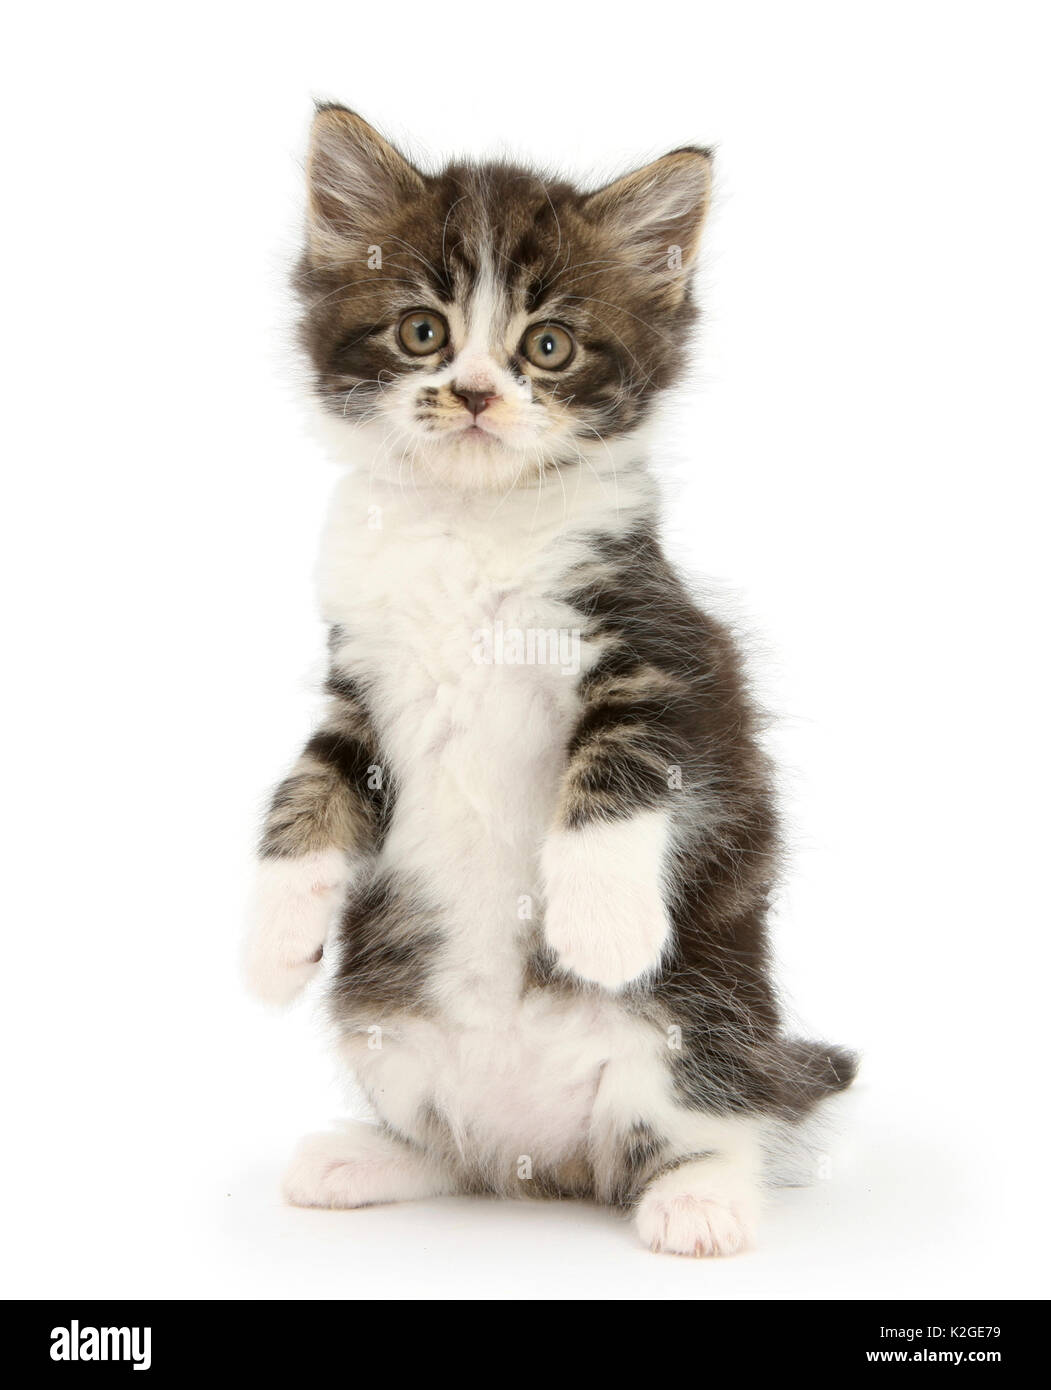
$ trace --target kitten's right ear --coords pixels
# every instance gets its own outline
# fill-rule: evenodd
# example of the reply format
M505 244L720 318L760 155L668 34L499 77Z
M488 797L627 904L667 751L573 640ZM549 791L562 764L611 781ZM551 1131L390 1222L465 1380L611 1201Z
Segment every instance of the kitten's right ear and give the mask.
M348 242L354 244L377 240L378 223L400 202L419 195L424 189L424 178L396 149L356 113L337 105L319 105L312 127L307 167L309 191L308 236L311 252L326 257L345 253Z

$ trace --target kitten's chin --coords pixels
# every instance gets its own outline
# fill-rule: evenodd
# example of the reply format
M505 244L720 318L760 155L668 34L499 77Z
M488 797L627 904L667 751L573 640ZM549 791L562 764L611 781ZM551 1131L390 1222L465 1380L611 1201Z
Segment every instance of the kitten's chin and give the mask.
M318 406L311 419L325 451L337 464L355 469L375 480L424 494L430 489L464 493L497 493L546 487L550 479L578 476L581 468L602 487L624 490L628 474L634 472L645 453L650 428L644 425L616 440L579 440L569 436L514 438L498 435L494 429L462 428L439 435L421 435L392 425L389 419L366 422L345 420Z
M483 426L473 425L460 429L452 434L449 443L453 445L463 442L487 442L497 445L502 443L499 437Z
M528 487L536 484L542 456L538 446L525 449L515 447L492 431L477 427L458 430L435 441L429 439L408 451L410 457L414 455L419 467L418 472L428 483L460 490L483 491L504 491L516 486Z
M361 470L373 478L420 491L435 488L463 491L506 492L509 488L535 486L541 469L548 463L546 452L538 441L524 445L499 436L494 430L478 427L461 428L446 434L422 436L393 427L388 419L363 422L341 419L322 407L312 412L312 425L326 452L336 463Z

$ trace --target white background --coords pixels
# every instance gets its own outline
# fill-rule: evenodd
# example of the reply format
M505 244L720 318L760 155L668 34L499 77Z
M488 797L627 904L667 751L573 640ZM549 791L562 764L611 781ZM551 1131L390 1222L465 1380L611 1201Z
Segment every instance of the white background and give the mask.
M3 1166L5 1292L20 1295L672 1298L1046 1295L1047 714L1045 597L1049 205L1044 6L1000 3L497 5L307 3L47 6L7 18L5 69L4 599ZM314 95L348 102L431 165L447 154L513 152L594 180L689 141L718 145L718 187L701 284L708 312L697 376L669 423L663 455L673 550L753 634L758 685L776 712L795 856L775 927L782 979L802 1025L866 1054L823 1180L773 1197L758 1252L715 1264L648 1255L622 1220L590 1206L447 1201L338 1213L290 1211L276 1195L281 1164L296 1138L342 1112L343 1094L311 1004L271 1016L241 995L235 959L252 846L263 798L309 730L323 640L313 609L312 562L331 471L306 429L286 284L302 213L301 158Z

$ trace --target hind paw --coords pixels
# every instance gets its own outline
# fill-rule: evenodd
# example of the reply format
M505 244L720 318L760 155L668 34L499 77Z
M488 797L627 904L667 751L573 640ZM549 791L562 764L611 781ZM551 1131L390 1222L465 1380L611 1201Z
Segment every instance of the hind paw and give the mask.
M636 1213L635 1225L641 1239L652 1251L699 1257L734 1255L753 1243L758 1219L758 1186L751 1174L714 1157L688 1162L657 1179L643 1194Z

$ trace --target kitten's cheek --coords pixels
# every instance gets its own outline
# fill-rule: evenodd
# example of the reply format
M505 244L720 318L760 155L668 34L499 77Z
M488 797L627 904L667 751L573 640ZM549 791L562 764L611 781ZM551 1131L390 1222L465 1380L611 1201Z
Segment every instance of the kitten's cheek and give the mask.
M671 925L664 894L664 867L668 830L664 813L644 813L623 822L603 823L550 834L542 853L541 870L545 901L544 937L561 967L584 980L614 990L655 972L670 939Z
M316 972L323 957L325 939L350 886L351 870L345 855L333 850L292 859L267 859L260 864L251 908L249 928L243 951L243 969L248 988L257 997L268 1003L282 1005L294 999Z

